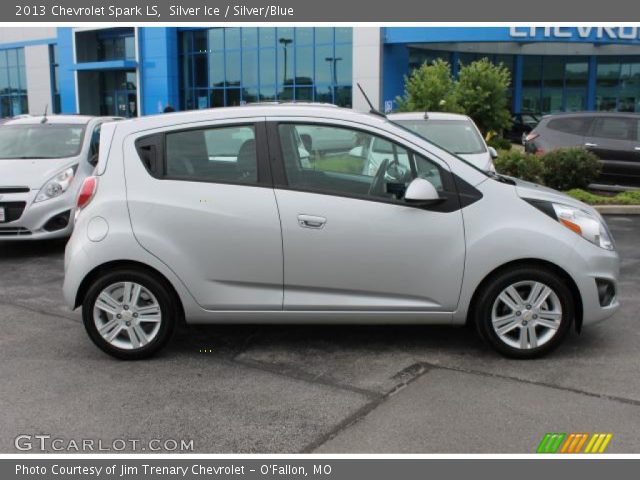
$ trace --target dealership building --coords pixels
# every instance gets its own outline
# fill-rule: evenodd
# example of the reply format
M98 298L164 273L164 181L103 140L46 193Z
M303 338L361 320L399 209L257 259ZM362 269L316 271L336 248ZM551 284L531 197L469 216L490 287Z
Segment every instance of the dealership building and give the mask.
M68 28L30 27L0 29L0 117L48 112L130 116L160 113L168 104L178 111L273 101L309 101L326 102L365 110L367 104L355 85L359 83L380 109L393 110L395 98L403 93L404 77L421 64L438 59L448 60L455 76L460 66L485 57L510 69L512 81L509 93L512 112L547 112L589 110L640 112L640 27L505 27L220 27L204 28L168 27Z

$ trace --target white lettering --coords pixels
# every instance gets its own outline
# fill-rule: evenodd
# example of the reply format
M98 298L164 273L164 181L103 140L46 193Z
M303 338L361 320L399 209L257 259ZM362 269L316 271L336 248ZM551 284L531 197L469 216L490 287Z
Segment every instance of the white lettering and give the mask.
M568 27L563 27L557 26L559 27L554 27L553 31L553 35L554 37L563 38L569 38L572 36L570 31Z
M510 37L519 38L525 38L527 37L527 33L519 30L522 27L510 27Z

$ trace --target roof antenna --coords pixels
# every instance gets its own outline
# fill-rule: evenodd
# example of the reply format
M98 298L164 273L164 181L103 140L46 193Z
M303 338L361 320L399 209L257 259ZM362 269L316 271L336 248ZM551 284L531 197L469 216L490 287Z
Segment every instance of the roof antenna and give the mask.
M43 115L43 117L40 123L43 124L47 122L47 118L48 104L46 104L45 107Z
M360 84L361 83L357 83L357 86L361 92L364 97L370 108L370 112L369 113L373 114L386 118L386 115L375 108L363 89Z

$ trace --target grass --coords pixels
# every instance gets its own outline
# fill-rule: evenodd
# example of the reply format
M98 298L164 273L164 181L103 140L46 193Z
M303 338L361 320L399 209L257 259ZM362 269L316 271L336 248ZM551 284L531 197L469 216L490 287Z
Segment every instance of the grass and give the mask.
M346 173L361 174L364 164L364 159L351 156L334 156L332 157L327 157L319 158L312 162L316 170L323 171Z
M582 189L574 189L564 192L570 196L578 200L591 205L640 205L640 191L628 191L608 196L596 194Z

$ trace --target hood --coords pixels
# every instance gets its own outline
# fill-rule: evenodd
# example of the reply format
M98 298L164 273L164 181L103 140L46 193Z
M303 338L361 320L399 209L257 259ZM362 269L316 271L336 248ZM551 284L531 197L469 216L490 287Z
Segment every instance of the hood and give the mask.
M78 158L72 156L71 158L51 159L0 159L0 186L4 187L9 186L26 186L33 190L39 189L49 180L67 167L74 165L78 163Z
M458 156L480 169L486 171L490 170L493 162L491 156L489 152L482 152L484 153L470 154L455 154Z
M539 185L534 183L525 181L512 177L506 177L514 182L517 193L521 198L536 199L558 203L584 210L592 213L597 211L594 208L563 193L544 186Z

